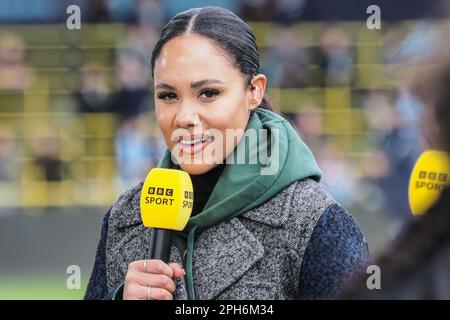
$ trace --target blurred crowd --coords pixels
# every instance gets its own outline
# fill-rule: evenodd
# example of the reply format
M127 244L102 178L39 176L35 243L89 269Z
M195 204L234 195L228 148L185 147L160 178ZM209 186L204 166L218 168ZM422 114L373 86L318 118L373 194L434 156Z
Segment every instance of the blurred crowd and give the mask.
M312 149L324 173L323 181L335 198L347 208L372 213L385 213L390 222L393 237L411 217L407 197L408 180L414 163L421 151L428 147L419 124L423 110L422 103L401 84L393 88L384 86L354 90L358 98L352 107L362 110L367 128L360 157L351 157L334 142L332 135L327 132L324 106L308 101L297 101L297 111L288 115L301 137ZM120 191L141 180L162 155L164 144L160 135L154 133L156 126L152 114L154 107L149 74L149 58L160 29L166 21L176 13L197 5L196 1L94 1L100 21L112 16L117 20L131 23L126 36L116 46L113 66L106 66L96 61L85 61L79 68L79 84L69 97L77 114L109 113L117 116L118 122L114 139L114 147ZM261 50L262 72L266 74L271 88L354 88L357 81L355 73L356 51L353 35L342 25L337 22L322 24L319 43L305 46L304 36L295 25L301 22L306 1L274 0L224 1L211 2L239 13L246 21L274 21L280 23L277 36ZM394 81L402 78L407 67L421 63L439 32L441 19L449 19L450 7L445 0L439 6L435 16L417 21L406 33L401 24L390 23L381 31L384 42L379 64L393 67ZM19 99L33 80L33 68L27 64L25 43L18 35L2 34L0 38L0 92L12 99ZM59 181L72 173L60 155L57 133L49 131L31 144L30 153L44 173L42 178L49 181ZM2 126L0 130L0 181L13 181L19 177L20 166L16 160L23 151L15 137L14 127ZM108 67L112 67L113 73L107 72ZM205 3L199 0L199 6ZM270 39L258 39L264 42ZM1 111L6 111L3 104Z

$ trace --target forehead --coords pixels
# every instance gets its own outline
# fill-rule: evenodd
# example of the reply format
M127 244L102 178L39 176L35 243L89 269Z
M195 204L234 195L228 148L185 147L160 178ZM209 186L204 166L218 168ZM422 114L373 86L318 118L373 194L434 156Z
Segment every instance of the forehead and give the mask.
M208 78L228 79L242 76L238 68L233 65L230 58L226 55L225 51L216 45L212 40L202 36L191 34L178 36L168 41L163 47L158 58L155 62L154 74L155 82L160 81L164 82L185 80L190 82Z

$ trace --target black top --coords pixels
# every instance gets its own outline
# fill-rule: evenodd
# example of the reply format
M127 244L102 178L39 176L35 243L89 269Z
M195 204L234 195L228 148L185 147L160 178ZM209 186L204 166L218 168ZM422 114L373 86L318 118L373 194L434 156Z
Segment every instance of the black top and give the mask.
M194 202L191 217L201 212L206 204L217 182L225 167L225 164L220 164L215 167L209 171L203 174L197 175L190 175L192 181L194 193Z

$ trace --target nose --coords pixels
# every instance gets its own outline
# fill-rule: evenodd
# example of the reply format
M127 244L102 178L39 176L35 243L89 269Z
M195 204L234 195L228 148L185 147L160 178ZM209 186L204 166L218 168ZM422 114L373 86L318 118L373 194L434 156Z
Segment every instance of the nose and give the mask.
M176 127L181 128L188 128L192 126L196 126L200 124L200 117L196 110L195 104L191 104L186 102L185 103L181 103L176 115L174 123Z

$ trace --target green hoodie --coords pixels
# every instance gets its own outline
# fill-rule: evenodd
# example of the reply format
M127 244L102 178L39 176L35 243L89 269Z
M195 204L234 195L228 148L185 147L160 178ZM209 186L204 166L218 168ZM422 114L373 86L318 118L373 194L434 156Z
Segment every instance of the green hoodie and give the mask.
M187 255L185 263L187 290L190 299L195 299L192 272L192 260L195 235L208 228L221 222L238 216L264 203L292 183L301 179L309 177L319 181L322 174L309 148L305 145L289 122L275 113L265 109L258 108L252 113L244 133L249 135L249 129L256 130L257 139L249 139L250 143L245 143L245 135L231 156L235 158L242 151L247 160L250 154L257 152L258 148L267 148L267 153L270 161L256 160L256 164L246 161L245 164L227 163L202 212L190 218L187 225L183 231L175 233L173 237L174 244L183 252L187 248ZM180 169L171 160L170 150L167 150L157 167ZM260 129L266 129L272 137L267 144L260 140L258 133Z

